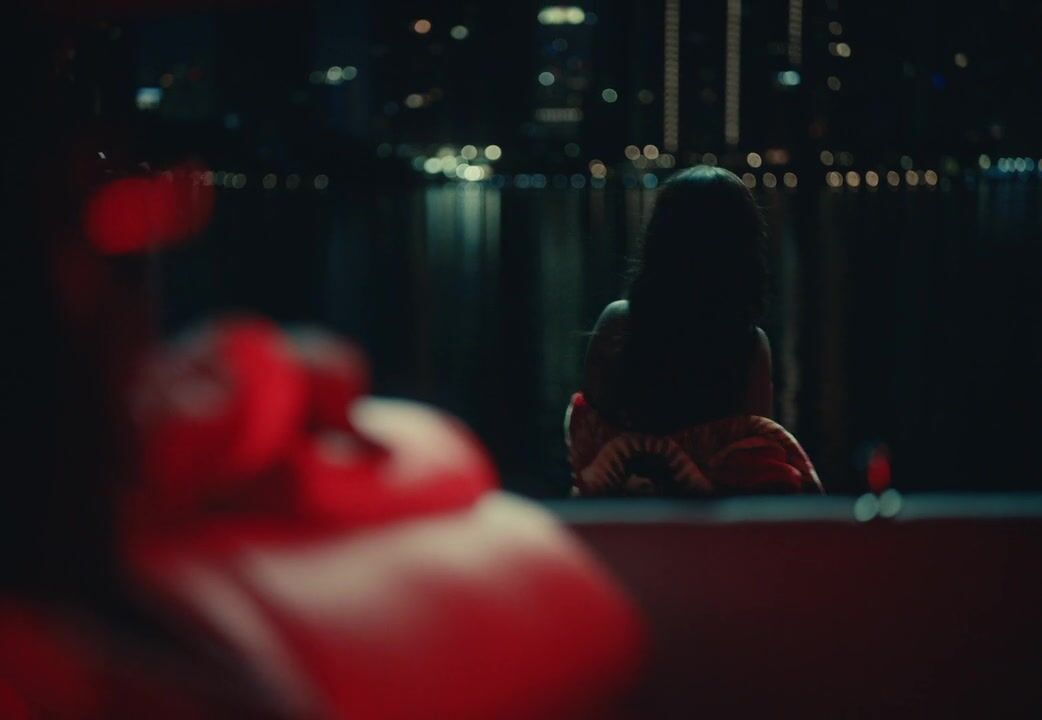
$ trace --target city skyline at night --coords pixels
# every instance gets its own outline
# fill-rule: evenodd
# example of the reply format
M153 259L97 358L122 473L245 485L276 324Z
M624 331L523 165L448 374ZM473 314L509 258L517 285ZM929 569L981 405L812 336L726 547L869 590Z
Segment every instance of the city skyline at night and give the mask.
M686 165L708 156L730 167L745 167L744 159L755 152L772 165L828 169L822 153L853 161L837 165L885 173L910 156L918 169L985 168L1003 158L1037 157L1040 149L1031 121L1038 116L1030 97L1038 84L1039 51L1028 47L999 63L990 51L1002 29L1011 31L1038 12L1016 6L989 22L995 33L978 34L970 18L933 15L930 7L906 8L894 2L889 13L835 2L740 0L698 3L602 0L566 5L523 3L493 8L470 2L389 4L316 2L305 13L275 9L240 26L233 17L196 17L179 23L158 19L137 28L136 99L139 114L155 117L175 128L221 136L219 152L284 158L284 164L319 163L323 144L337 146L333 153L403 160L432 156L434 148L495 145L503 150L498 168L509 172L588 172L591 161L611 167L628 159L627 147L654 146Z

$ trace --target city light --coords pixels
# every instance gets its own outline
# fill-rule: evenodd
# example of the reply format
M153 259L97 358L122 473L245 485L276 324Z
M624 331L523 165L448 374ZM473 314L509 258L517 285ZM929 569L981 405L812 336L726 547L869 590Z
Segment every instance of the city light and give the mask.
M872 171L867 171L865 174L865 182L868 187L874 188L878 186L879 182L879 176L876 172Z
M430 21L426 19L418 19L412 24L412 29L416 34L424 35L430 32L432 25Z
M450 35L453 39L458 40L463 40L467 38L469 34L468 28L462 25L457 25L452 27L450 31Z
M786 172L783 177L783 182L786 187L792 189L796 188L798 184L798 179L795 173L790 172Z
M327 175L323 174L319 174L315 176L313 183L316 190L324 190L328 188L329 184L329 179Z
M905 182L910 186L914 187L918 185L919 181L919 176L917 172L913 170L908 170L905 174Z
M741 177L743 183L747 187L751 189L755 188L757 184L756 177L752 173L746 172Z
M490 144L484 148L484 154L487 159L491 161L498 161L502 156L502 150L498 145Z
M358 71L356 67L348 65L344 67L342 71L342 78L347 81L351 81L357 77Z
M777 82L781 85L787 87L792 87L799 86L801 82L801 74L794 70L789 70L787 71L779 72L777 75Z
M823 165L828 166L832 166L834 163L834 156L832 152L828 150L822 150L819 155L820 161Z
M545 87L548 87L553 85L555 81L555 77L553 73L548 71L543 71L538 75L537 79L539 83Z
M669 153L661 153L657 160L657 163L660 167L668 169L674 168L676 164L676 160L675 156Z
M425 103L423 96L417 93L412 93L405 98L404 102L407 107L411 109L417 109L423 106Z
M624 154L626 158L632 161L635 160L641 156L641 150L635 145L627 145L624 151Z
M826 174L826 182L830 188L838 188L842 186L843 182L843 178L842 174L836 171L831 171Z
M468 144L462 147L460 151L460 155L466 160L470 161L476 159L478 155L478 150L474 145Z
M828 26L829 32L833 35L837 36L841 35L843 31L843 27L841 23L837 21L831 21Z
M858 173L854 171L849 171L846 175L846 181L849 186L853 188L860 187L861 179Z
M654 144L649 144L644 146L643 151L643 156L650 160L655 160L659 155L659 150Z
M960 52L955 54L954 59L954 63L957 67L962 68L966 68L968 65L968 58L966 54Z
M717 156L713 152L708 152L703 155L702 160L703 164L710 166L716 166L718 162Z
M746 161L749 166L753 168L759 168L762 164L762 157L758 154L754 152L750 152L746 157Z
M326 73L326 80L331 84L335 84L341 82L343 75L343 69L339 66L331 66Z
M592 177L597 178L605 178L607 175L607 168L604 163L595 159L590 161L589 166L589 170Z
M830 42L828 45L828 50L831 55L843 58L848 58L851 56L852 52L850 45L844 42Z
M772 189L777 186L777 180L775 175L770 172L766 172L763 177L762 180L764 187Z
M913 168L913 161L911 157L906 155L902 155L900 159L900 166L905 170L909 170Z
M442 170L440 158L427 158L424 163L423 168L425 172L432 175L440 173Z
M602 90L601 96L604 101L609 104L614 103L618 100L618 92L614 89L609 87Z
M833 75L828 77L827 82L827 86L830 90L838 92L842 86L842 82L838 77Z
M156 87L140 87L137 91L135 100L136 106L139 110L148 111L159 109L163 96L163 92L162 88Z
M262 182L262 187L267 190L272 190L277 186L278 180L277 176L272 173L268 173L263 177Z
M928 170L924 173L923 178L927 185L932 186L937 185L938 177L936 172L932 170Z
M886 176L888 185L892 187L898 187L900 180L900 175L895 171L888 171Z
M540 10L538 14L538 22L544 25L579 25L584 23L586 19L586 14L582 8L575 6L548 6Z
M484 172L481 167L473 165L469 165L465 167L463 174L463 179L470 182L474 182L479 181L484 178Z

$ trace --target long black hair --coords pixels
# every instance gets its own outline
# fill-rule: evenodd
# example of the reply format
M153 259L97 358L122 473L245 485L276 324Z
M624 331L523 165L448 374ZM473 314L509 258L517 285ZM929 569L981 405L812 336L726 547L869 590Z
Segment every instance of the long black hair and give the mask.
M651 431L666 431L740 412L745 399L757 320L765 309L768 278L765 257L765 223L751 193L738 177L723 168L698 166L676 173L658 191L653 211L634 262L628 290L629 326L623 349L623 400L633 423Z

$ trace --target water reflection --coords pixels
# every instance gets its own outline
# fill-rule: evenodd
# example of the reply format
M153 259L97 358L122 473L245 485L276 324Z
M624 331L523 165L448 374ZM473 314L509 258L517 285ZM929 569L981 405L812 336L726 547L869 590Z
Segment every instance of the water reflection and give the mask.
M578 388L587 332L604 304L620 295L629 256L654 202L654 191L642 187L577 189L565 178L542 189L501 189L478 183L445 184L411 191L223 193L208 241L171 253L164 265L162 293L167 323L174 328L218 308L249 307L287 321L320 321L360 340L373 356L377 391L426 399L463 417L492 449L511 487L537 495L562 494L569 484L561 443L561 414L570 392ZM893 451L895 484L903 489L1024 487L1039 484L1030 451L1034 412L1041 405L1039 238L1042 214L1038 182L969 180L944 191L927 189L775 190L759 196L770 220L773 300L765 325L773 343L778 418L801 438L832 491L862 490L857 448L885 440Z

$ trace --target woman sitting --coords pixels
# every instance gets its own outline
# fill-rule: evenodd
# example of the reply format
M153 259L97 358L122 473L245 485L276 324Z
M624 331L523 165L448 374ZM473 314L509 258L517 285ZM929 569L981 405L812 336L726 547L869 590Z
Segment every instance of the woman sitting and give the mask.
M821 485L808 458L794 438L772 419L771 353L766 335L756 324L764 308L767 281L764 221L750 192L736 175L721 168L701 166L679 172L661 186L635 265L627 299L614 301L604 309L593 331L586 358L583 391L575 394L566 414L566 437L577 495L719 495L758 492L822 492Z

